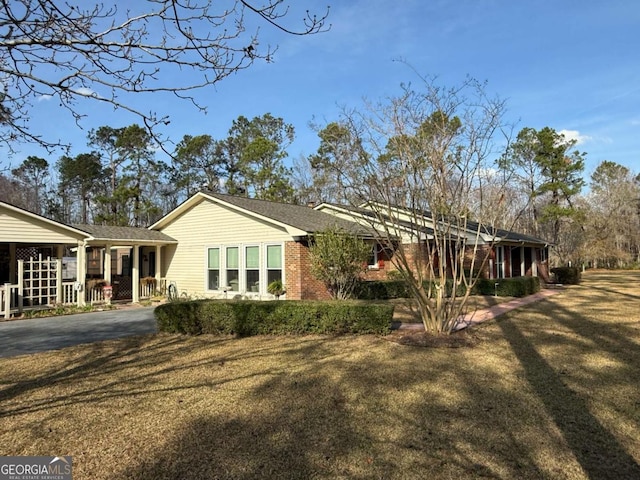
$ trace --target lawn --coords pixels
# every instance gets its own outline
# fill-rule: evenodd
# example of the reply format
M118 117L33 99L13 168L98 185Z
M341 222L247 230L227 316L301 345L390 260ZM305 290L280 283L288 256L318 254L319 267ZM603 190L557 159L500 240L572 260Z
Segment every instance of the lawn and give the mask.
M0 455L73 455L75 479L352 478L388 478L617 479L640 478L640 272L595 273L585 274L584 283L474 329L472 348L427 348L399 345L392 336L214 338L161 335L106 342L35 355L0 360Z

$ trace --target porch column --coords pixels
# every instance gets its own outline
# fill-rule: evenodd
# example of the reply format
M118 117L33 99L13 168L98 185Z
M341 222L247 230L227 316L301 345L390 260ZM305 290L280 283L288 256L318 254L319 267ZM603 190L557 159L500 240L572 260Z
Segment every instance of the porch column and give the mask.
M155 272L156 288L158 291L162 291L161 279L162 277L162 259L161 255L162 245L156 245L155 250Z
M86 273L87 269L86 262L86 244L82 241L78 242L77 255L77 269L76 276L77 296L77 302L78 306L83 306L86 304L85 299L86 294L85 290L86 284Z
M112 281L111 260L111 250L112 244L108 243L105 245L104 266L104 279L110 286Z
M538 275L537 264L538 266L537 253L537 249L533 246L531 250L532 251L531 256L532 254L532 276L537 277Z
M133 248L132 269L132 303L139 303L139 287L140 282L139 261L139 245L134 245Z
M22 279L17 279L17 268L16 247L16 243L10 243L9 246L10 263L9 268L9 282L14 284L21 283Z
M63 258L64 254L64 245L57 245L56 252L56 258L61 259Z
M521 261L520 270L521 271L520 276L523 277L524 277L526 273L525 266L525 258L524 253L525 251L524 246L521 246L520 249L520 257Z

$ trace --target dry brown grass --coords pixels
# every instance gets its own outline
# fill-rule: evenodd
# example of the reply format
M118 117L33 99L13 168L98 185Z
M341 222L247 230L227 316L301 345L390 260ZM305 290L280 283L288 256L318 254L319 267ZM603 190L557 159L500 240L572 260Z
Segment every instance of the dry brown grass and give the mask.
M407 323L421 323L421 318L413 300L401 298L388 301L395 305L394 316L395 321ZM507 302L514 299L514 297L500 297L475 295L469 297L465 305L463 314L471 313L477 310L484 309L499 304Z
M69 348L61 351L0 360L0 455L73 454L75 479L350 478L542 478L565 479L640 478L640 273L598 273L586 276L583 284L477 328L473 348L440 349L403 346L379 337L257 337L244 339L158 335Z

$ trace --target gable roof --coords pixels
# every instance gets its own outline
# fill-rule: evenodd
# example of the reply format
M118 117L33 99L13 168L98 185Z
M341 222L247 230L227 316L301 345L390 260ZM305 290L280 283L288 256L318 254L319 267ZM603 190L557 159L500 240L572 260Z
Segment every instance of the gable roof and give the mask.
M331 211L345 214L351 216L355 222L357 217L361 218L366 224L371 226L380 224L384 222L392 226L391 231L400 235L401 232L412 235L418 232L428 238L433 238L433 229L426 225L417 225L409 221L395 218L391 222L391 217L387 214L380 212L374 212L373 210L362 207L358 207L332 203L327 202L323 202L313 208L319 211ZM380 227L379 230L384 232L384 227Z
M286 228L294 236L309 235L333 227L337 227L351 233L366 236L370 236L371 231L351 221L345 220L324 212L318 211L306 206L289 204L271 201L255 199L211 192L202 191L197 193L188 199L175 209L150 227L150 229L161 229L194 205L204 200L208 200L226 207Z
M106 226L96 225L78 224L73 226L86 232L90 235L92 241L112 241L124 243L134 241L141 241L147 243L178 243L175 239L159 231L142 228L123 226Z
M366 203L358 207L328 203L325 202L315 207L317 209L323 209L346 212L372 221L386 220L392 222L399 227L407 231L417 231L431 236L434 232L433 228L426 225L416 225L413 222L397 218L391 219L388 214L381 212L377 213L370 208L365 207L370 203ZM466 225L466 232L474 235L478 232L484 236L486 241L491 241L492 237L499 243L504 242L524 243L548 246L550 243L542 239L504 229L496 228L476 222L467 220ZM428 211L416 211L416 215L432 223L432 214ZM399 211L408 210L402 207L392 207Z
M76 227L59 222L30 211L25 209L3 201L0 201L0 207L9 212L12 217L16 218L21 217L26 218L29 223L34 223L43 224L47 229L54 230L63 231L71 237L81 240L87 236L87 232Z

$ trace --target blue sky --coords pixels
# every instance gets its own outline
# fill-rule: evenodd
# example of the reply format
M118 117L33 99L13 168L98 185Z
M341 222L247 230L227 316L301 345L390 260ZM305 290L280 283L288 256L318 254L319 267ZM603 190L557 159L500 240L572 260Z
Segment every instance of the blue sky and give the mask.
M314 153L318 146L317 134L308 126L311 119L321 123L337 120L342 107L361 107L363 98L374 100L400 93L400 83L418 82L416 75L405 63L394 61L401 57L423 76L438 76L437 83L450 87L459 83L468 75L488 83L488 91L507 100L507 119L517 123L516 129L551 127L579 140L579 150L587 152L586 176L604 159L623 164L640 173L640 3L628 0L554 0L521 1L501 0L329 0L304 2L304 7L320 12L330 3L330 32L308 37L291 37L263 25L261 42L280 45L273 63L254 66L222 81L214 88L199 93L199 99L209 107L206 115L198 113L189 103L158 95L152 98L149 107L171 116L172 122L164 132L177 142L185 134L207 134L224 139L232 121L240 115L251 117L269 112L296 126L296 140L289 149L289 160ZM86 136L89 129L104 125L116 127L132 124L136 119L116 110L88 105L80 107L91 113L80 129L54 102L42 101L32 110L34 127L73 145L72 155L88 151ZM3 161L15 167L28 155L39 155L53 162L59 157L22 144L17 155ZM133 100L149 102L149 98Z

